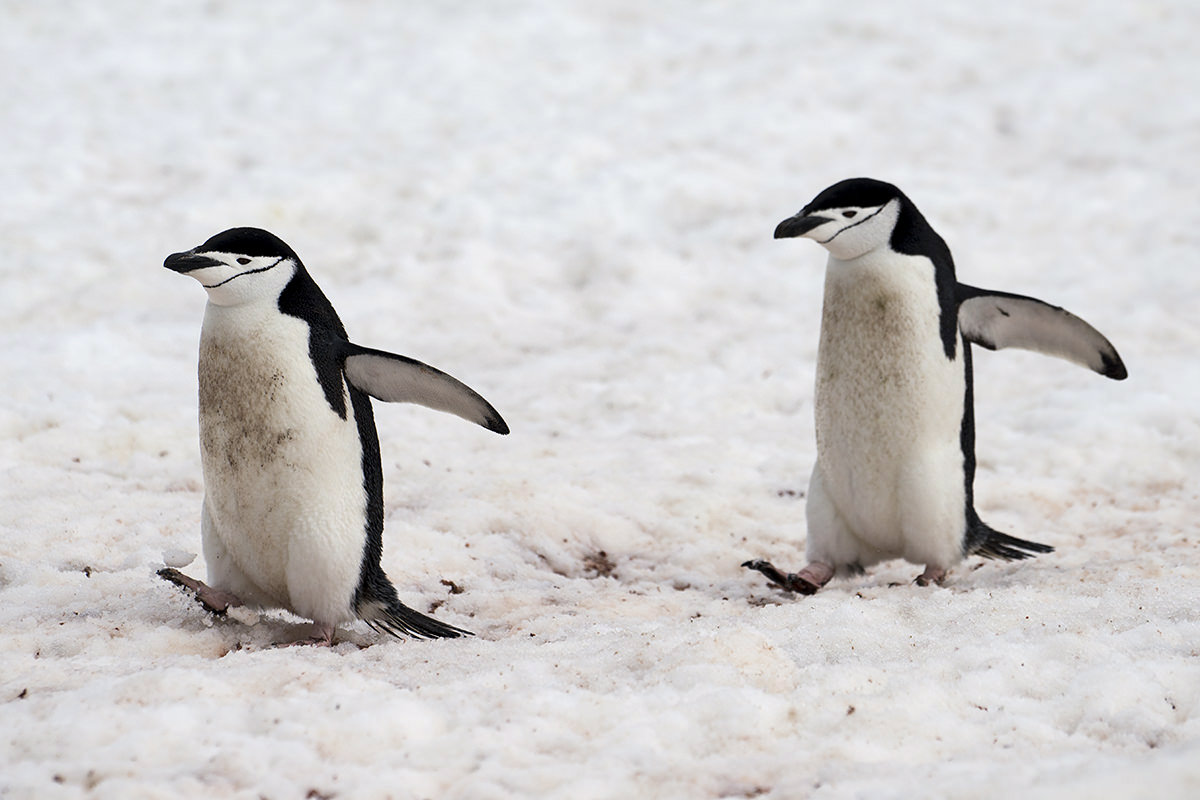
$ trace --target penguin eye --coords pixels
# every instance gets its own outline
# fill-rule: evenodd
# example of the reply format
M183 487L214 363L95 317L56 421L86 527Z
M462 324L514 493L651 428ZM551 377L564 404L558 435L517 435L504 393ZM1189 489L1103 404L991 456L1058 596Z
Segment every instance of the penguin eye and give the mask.
M242 265L250 264L251 259L246 257L237 257L237 262Z
M845 218L852 218L856 216L858 212L855 210L847 210L842 212Z

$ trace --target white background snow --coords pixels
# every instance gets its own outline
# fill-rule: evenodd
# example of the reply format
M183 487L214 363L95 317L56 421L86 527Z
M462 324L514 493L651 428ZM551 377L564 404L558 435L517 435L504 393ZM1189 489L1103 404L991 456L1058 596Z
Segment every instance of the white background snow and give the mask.
M1200 183L1200 9L1190 0L1084 3L703 2L136 2L0 4L0 797L790 798L899 797L1194 797L1200 794L1200 397L1196 188ZM514 429L506 438L420 407L376 405L388 497L384 565L407 603L478 634L459 641L400 642L347 626L333 650L270 647L307 631L301 620L270 612L253 625L212 619L154 570L199 548L201 481L196 429L196 348L205 294L161 260L236 224L267 227L297 249L358 342L419 358L459 376L493 402ZM893 561L806 599L784 596L738 564L759 556L793 569L803 564L804 491L813 461L812 386L825 252L808 241L772 241L772 228L831 182L862 174L898 182L952 246L962 281L1041 297L1083 315L1113 340L1130 368L1121 384L1034 353L977 351L978 509L997 528L1059 548L1025 564L967 561L938 589L911 585L921 567Z

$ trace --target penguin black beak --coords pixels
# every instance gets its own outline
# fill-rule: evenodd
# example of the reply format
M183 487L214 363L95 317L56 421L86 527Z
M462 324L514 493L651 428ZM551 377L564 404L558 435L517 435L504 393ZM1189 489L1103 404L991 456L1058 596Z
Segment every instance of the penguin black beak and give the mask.
M801 213L782 221L776 228L774 234L775 239L799 237L827 222L832 222L831 218L814 215L805 215Z
M223 263L215 259L188 251L169 255L165 260L163 266L179 273L184 274L197 269L214 266L219 266Z

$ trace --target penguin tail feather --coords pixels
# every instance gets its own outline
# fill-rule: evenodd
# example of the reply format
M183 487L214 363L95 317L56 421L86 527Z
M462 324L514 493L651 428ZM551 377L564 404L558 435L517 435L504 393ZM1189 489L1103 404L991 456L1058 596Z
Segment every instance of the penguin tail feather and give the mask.
M359 617L369 626L377 631L401 638L406 636L421 639L454 638L475 635L469 631L448 625L397 602L385 606L377 605L370 616Z
M968 541L967 555L977 555L987 558L1011 561L1029 558L1039 554L1054 552L1055 547L1014 537L995 530L981 521L978 517L972 514L971 532Z
M965 551L965 555L977 555L987 558L1011 561L1029 558L1039 554L1054 552L1055 548L1051 546L1018 538L995 530L981 520L973 507L968 506L968 533Z
M972 551L976 554L988 558L1006 560L1020 560L1046 553L1054 552L1055 547L1014 537L993 530L978 548Z

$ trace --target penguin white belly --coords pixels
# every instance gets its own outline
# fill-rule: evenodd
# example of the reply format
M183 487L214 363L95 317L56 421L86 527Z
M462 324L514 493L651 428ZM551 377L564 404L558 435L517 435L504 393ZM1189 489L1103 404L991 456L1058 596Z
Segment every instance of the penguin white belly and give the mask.
M256 605L285 608L320 623L336 624L353 619L352 602L364 553L366 496L362 478L361 446L349 397L344 420L329 406L309 356L309 327L301 320L281 314L272 302L232 307L207 305L200 346L199 369L200 444L206 491L204 537L210 584L230 590Z
M939 309L932 262L923 257L874 252L850 261L828 260L815 392L815 421L818 457L809 498L808 556L836 567L865 566L897 556L915 563L946 567L961 559L965 524L965 489L960 435L965 389L961 345L956 338L955 359L947 358L939 331Z

